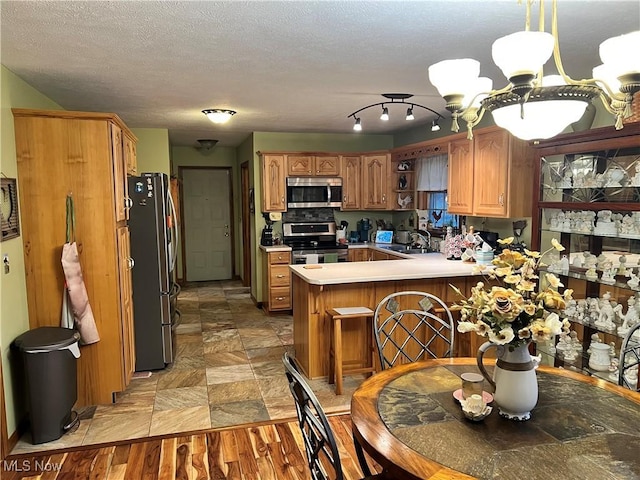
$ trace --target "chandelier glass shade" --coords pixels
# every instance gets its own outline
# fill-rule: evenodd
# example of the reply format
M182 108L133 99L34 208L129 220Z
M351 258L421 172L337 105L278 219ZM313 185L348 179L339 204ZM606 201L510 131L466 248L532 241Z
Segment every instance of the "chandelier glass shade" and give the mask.
M213 123L220 124L225 123L230 120L232 116L236 114L236 111L225 109L207 109L202 111Z
M434 128L433 125L437 125L437 121L441 118L443 118L438 112L428 107L407 100L413 96L412 94L402 93L386 93L381 95L387 99L387 101L375 103L361 108L350 114L347 118L353 118L354 122L353 129L356 131L361 131L363 130L361 119L358 115L361 112L370 108L377 107L382 107L382 112L380 118L383 121L388 121L390 117L388 105L399 104L408 105L406 112L405 119L407 121L411 121L415 119L414 112L414 107L418 107L427 110L436 115L436 119L432 123L432 131L437 131L440 127Z
M581 118L587 106L594 98L600 97L607 111L614 115L616 129L623 129L623 119L630 116L634 93L640 90L640 30L606 40L600 46L600 57L603 64L593 69L593 79L574 80L565 73L560 56L557 26L557 0L552 0L552 33L544 32L544 0L540 0L540 31L529 30L531 0L525 0L527 10L525 30L497 39L492 45L492 58L509 81L508 86L494 91L490 80L480 76L480 63L469 58L442 61L430 66L428 70L430 80L446 102L446 109L452 113L452 130L457 132L459 128L458 119L462 118L467 124L468 138L473 138L473 127L479 123L486 111L491 112L496 124L508 130L517 137L525 140L550 139ZM543 77L542 72L543 66L552 56L559 75Z

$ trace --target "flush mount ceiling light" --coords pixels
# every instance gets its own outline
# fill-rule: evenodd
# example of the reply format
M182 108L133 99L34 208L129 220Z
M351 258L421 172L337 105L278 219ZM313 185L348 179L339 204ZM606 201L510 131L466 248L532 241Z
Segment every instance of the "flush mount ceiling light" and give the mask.
M405 120L409 121L414 120L413 107L419 107L429 111L437 115L436 122L439 118L443 118L439 113L428 107L413 102L405 101L413 96L412 94L400 93L386 93L381 95L389 101L375 103L364 107L350 114L347 118L353 117L355 122L353 129L360 132L362 129L361 119L357 114L369 108L380 106L382 107L382 113L380 117L382 121L389 121L389 114L388 105L399 104L409 105L406 112Z
M197 139L198 143L201 144L197 148L202 151L208 151L206 152L213 150L218 142L218 140L214 139Z
M552 23L551 34L544 30L544 0L540 0L539 15L539 31L530 31L531 4L534 0L525 0L526 6L525 31L517 32L498 39L493 43L492 52L493 59L511 83L499 90L493 90L492 80L479 76L480 63L472 59L444 60L429 67L429 79L446 101L446 107L452 114L452 130L458 132L458 117L466 121L469 139L473 137L472 129L479 123L486 110L491 112L496 123L521 139L528 140L550 138L562 132L566 127L580 119L589 103L596 97L600 97L606 109L615 116L615 129L623 129L623 119L631 115L631 107L634 93L640 90L640 30L606 40L600 44L600 57L603 64L593 69L593 79L574 80L565 73L560 56L557 26L557 0L552 0ZM543 77L542 67L552 55L559 75Z
M202 111L212 122L217 124L226 123L232 116L236 114L236 111L225 109L207 109Z

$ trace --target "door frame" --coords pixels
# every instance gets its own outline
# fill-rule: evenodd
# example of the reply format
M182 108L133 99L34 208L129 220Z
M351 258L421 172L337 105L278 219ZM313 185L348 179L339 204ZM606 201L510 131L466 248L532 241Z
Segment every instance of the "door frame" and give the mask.
M182 277L185 283L187 282L186 254L186 247L187 245L185 231L184 200L184 193L185 187L183 173L186 170L224 170L229 172L231 180L229 187L229 197L228 201L230 212L230 232L231 254L232 261L231 266L231 273L232 279L237 277L235 257L235 225L233 195L234 194L233 167L192 166L178 166L178 176L181 186L180 195L181 221L180 226L182 242Z
M255 199L250 197L250 181L249 162L247 160L241 164L241 186L242 208L241 224L242 230L241 234L243 243L242 251L243 267L243 276L242 283L245 288L251 285L251 271L252 267L251 262L251 245L250 236L251 232L250 227L251 209L255 207Z

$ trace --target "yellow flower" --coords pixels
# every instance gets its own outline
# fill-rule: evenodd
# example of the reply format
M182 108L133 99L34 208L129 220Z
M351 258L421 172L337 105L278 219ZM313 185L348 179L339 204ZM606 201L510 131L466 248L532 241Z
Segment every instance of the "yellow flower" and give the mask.
M556 276L552 273L546 273L545 277L547 281L552 288L557 289L558 287L562 287L564 286Z
M525 254L530 257L535 258L540 258L541 256L540 252L532 251L527 250L529 249L524 249Z
M552 290L548 290L543 292L538 295L538 300L543 301L544 307L552 309L563 310L566 306L565 298L556 291Z
M498 318L508 322L512 321L522 312L523 297L512 290L500 287L493 287L490 296L489 304L494 315Z
M519 275L513 274L508 274L510 275L506 275L504 279L505 283L516 285L520 283L522 279L523 278Z
M532 338L535 342L540 342L549 340L551 337L551 329L544 324L544 323L539 321L535 321L530 327L531 334Z
M499 243L502 245L508 245L512 243L514 239L514 237L507 237L509 238L502 239L498 239L498 243Z
M536 314L537 308L535 304L533 303L526 303L523 309L526 314L530 316L532 316Z
M517 285L517 289L521 291L532 292L535 290L536 284L533 282L527 280L523 280Z
M557 239L553 238L551 241L553 247L558 251L564 251L565 249L565 247L560 244Z

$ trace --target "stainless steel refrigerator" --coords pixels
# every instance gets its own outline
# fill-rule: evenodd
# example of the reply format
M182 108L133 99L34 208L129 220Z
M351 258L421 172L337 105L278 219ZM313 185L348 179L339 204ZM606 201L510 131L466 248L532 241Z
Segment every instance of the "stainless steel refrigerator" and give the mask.
M173 273L177 241L177 228L175 224L175 210L169 190L169 183L167 175L162 173L145 173L137 177L129 177L129 196L132 201L129 220L131 253L134 263L132 274L136 362L135 371L142 371L161 369L174 360L174 330L177 316L173 310L172 293L176 291L173 280Z

